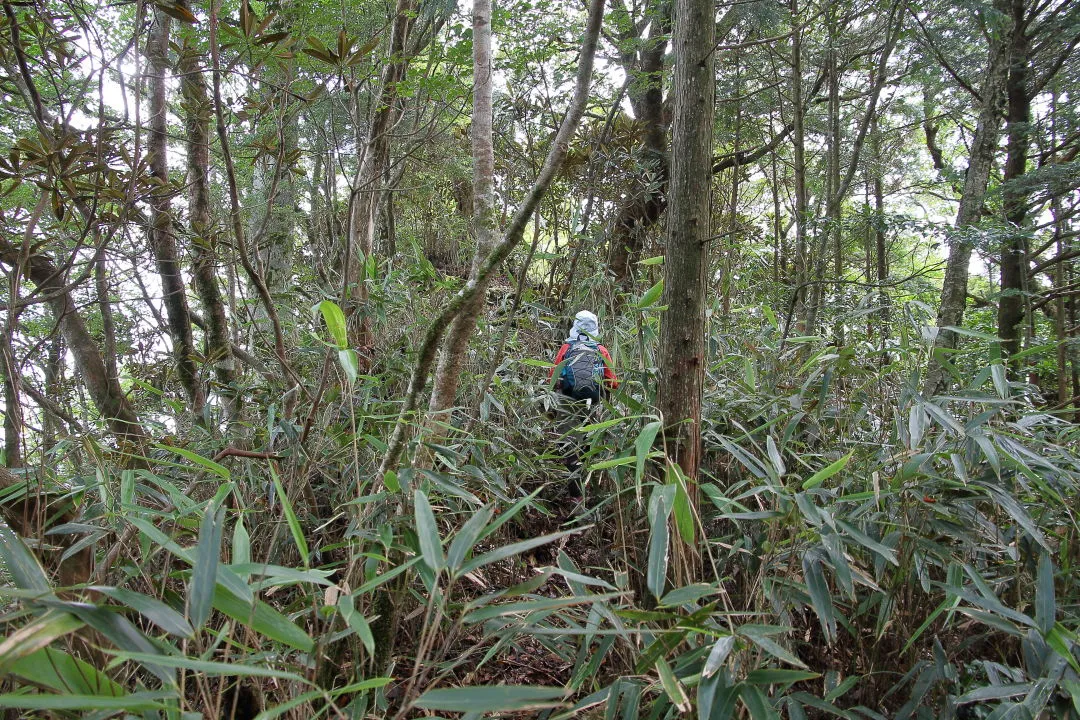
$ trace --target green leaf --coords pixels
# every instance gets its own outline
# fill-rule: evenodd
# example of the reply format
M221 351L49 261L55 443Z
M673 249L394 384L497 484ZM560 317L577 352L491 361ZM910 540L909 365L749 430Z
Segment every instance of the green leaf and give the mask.
M636 461L635 476L635 482L638 486L643 480L645 464L651 450L656 437L661 427L660 421L653 421L646 424L642 429L635 442L635 457Z
M702 679L698 684L697 695L697 714L698 720L731 720L735 717L734 713L739 694L739 686L731 683L726 671Z
M633 304L634 307L641 309L653 306L660 298L662 294L664 286L664 280L662 279L644 293L638 301Z
M831 645L835 639L836 633L836 619L830 590L822 569L823 564L818 552L812 551L803 554L802 564L806 586L811 599L812 606L819 619L827 644Z
M1008 698L1026 694L1033 687L1033 683L1014 683L999 685L990 685L974 689L956 698L955 704L960 705L976 702L983 702Z
M663 688L668 697L680 712L687 713L690 709L690 701L682 685L675 676L669 664L661 657L656 660L655 667L658 673Z
M245 602L226 589L219 585L214 597L214 608L243 625L272 640L276 640L304 652L310 652L314 646L313 640L300 628L283 615L261 600L255 600L254 603Z
M310 555L305 535L278 475L273 463L270 463L270 470L277 496L281 504L290 532L303 561L305 568L310 568Z
M558 540L569 535L581 532L591 526L582 527L551 534L540 537L514 543L495 549L464 564L457 575L464 575L486 565L508 558L535 548Z
M50 587L47 577L37 558L17 535L6 525L0 525L0 558L12 577L17 587L34 592L49 593Z
M234 528L232 547L232 565L239 565L251 562L250 543L250 536L245 527L242 514L237 518Z
M746 682L757 685L788 684L814 679L820 677L820 673L776 668L765 668L751 671L747 676Z
M629 465L636 461L636 456L624 456L606 460L589 466L588 470L591 472L608 469L614 467Z
M64 694L71 694L118 697L125 695L124 688L90 664L58 649L45 647L22 658L12 664L6 671L37 684Z
M647 587L656 599L662 597L665 585L670 541L667 521L671 512L676 488L672 485L656 486L649 500L648 513L650 532L647 566Z
M0 708L7 708L31 710L114 711L140 712L162 710L168 706L161 700L172 695L166 693L156 692L154 693L141 693L117 697L104 695L48 694L13 693L0 695Z
M786 466L783 460L782 455L771 434L766 437L767 450L768 455L778 478L783 476L786 472Z
M277 678L304 684L310 684L307 680L295 673L266 667L246 664L239 662L216 662L181 656L149 655L134 652L112 651L114 658L110 663L110 668L125 661L133 661L141 663L151 663L170 668L188 670L202 675L228 677L232 676Z
M737 630L738 634L746 638L771 655L787 663L806 670L810 669L798 657L768 636L785 630L784 629L772 626L750 625L742 625Z
M335 345L340 349L345 349L348 345L345 317L341 309L337 304L330 300L323 300L318 304L317 308L320 312Z
M802 490L808 490L814 488L822 484L826 480L835 475L845 468L853 455L854 451L851 452L834 462L816 472L802 484Z
M1056 609L1053 563L1048 552L1043 551L1040 555L1038 566L1036 590L1036 610L1035 619L1040 631L1044 636L1049 634L1055 623Z
M155 598L133 591L121 588L107 587L96 587L95 590L131 608L166 632L181 637L190 637L194 636L194 630L183 615L168 605Z
M392 470L388 470L384 475L383 482L387 489L393 493L401 492L401 486L396 472Z
M210 459L183 448L171 445L164 445L158 444L153 447L159 450L170 452L191 461L201 466L225 480L230 479L230 471L225 467Z
M716 586L702 583L699 583L674 589L669 592L663 597L659 603L659 607L678 607L688 603L695 602L705 597L717 594L718 590Z
M666 472L668 485L675 486L675 492L672 502L672 509L677 530L684 543L692 548L695 544L695 520L686 486L688 482L679 465L668 460Z
M338 350L338 359L339 363L346 375L347 379L350 384L354 384L359 376L359 363L357 354L353 349L348 348Z
M346 624L355 631L363 644L369 656L374 656L375 650L375 643L372 631L366 617L355 609L353 594L344 594L339 599L337 608Z
M48 646L54 641L76 631L85 624L82 620L66 612L55 610L50 610L12 631L0 644L0 677L11 667L23 659L40 651Z
M664 255L658 255L660 256L655 256L638 261L636 264L647 266L651 266L662 265L664 261Z
M213 602L225 515L225 508L209 505L201 523L194 564L190 582L188 602L188 617L195 630L201 629L208 619Z
M1046 643L1050 647L1059 655L1066 660L1076 673L1080 674L1080 662L1078 662L1074 654L1073 649L1076 644L1076 636L1068 630L1060 623L1055 623L1054 627L1044 636Z
M116 612L88 603L51 600L49 604L73 614L102 635L117 648L124 651L143 653L148 656L161 656L161 651L124 617ZM157 663L147 661L142 664L146 669L157 677L166 685L171 687L176 685L175 674Z
M421 553L427 566L437 573L446 568L446 560L444 556L438 529L432 509L425 493L418 489L414 493L416 527Z
M314 701L325 700L326 696L335 697L347 694L361 693L369 690L383 687L394 680L390 677L376 677L357 683L329 690L319 689L300 694L281 704L265 710L256 715L254 720L273 720L284 715L293 709Z
M451 712L470 712L485 713L536 710L561 706L566 691L560 687L520 686L501 685L503 686L478 686L449 688L430 690L421 695L413 704L415 708Z
M749 713L751 720L779 720L779 715L770 705L766 696L757 686L751 683L742 683L740 687L740 696Z
M493 509L489 506L485 506L464 524L454 537L448 552L447 565L451 572L457 571L465 561L465 557L475 544L493 515Z
M723 665L733 649L736 643L736 639L734 635L727 635L719 638L714 645L709 654L702 672L706 678L710 677L718 671Z

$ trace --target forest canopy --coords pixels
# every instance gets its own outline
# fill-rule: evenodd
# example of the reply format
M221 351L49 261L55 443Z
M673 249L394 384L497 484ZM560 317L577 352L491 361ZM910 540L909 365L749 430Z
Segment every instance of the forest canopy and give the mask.
M0 415L0 711L10 718L675 718L1080 718L1080 244L1080 4L1064 0L584 0L383 0L139 0L101 5L75 0L0 0Z

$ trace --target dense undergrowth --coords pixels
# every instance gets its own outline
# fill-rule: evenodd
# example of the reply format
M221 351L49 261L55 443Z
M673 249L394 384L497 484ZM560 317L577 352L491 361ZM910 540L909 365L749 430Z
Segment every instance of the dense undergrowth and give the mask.
M2 527L0 550L13 585L6 587L0 670L9 676L0 703L14 717L388 717L515 712L544 717L665 718L689 713L700 718L1080 718L1080 612L1077 425L1041 409L1036 388L1011 380L986 337L967 338L964 352L951 358L957 389L947 397L922 397L919 388L927 353L918 306L896 308L898 342L882 348L855 313L844 344L785 334L782 313L762 305L712 315L704 415L707 456L699 490L689 486L666 457L653 405L657 311L646 302L606 311L604 335L625 382L574 434L586 449L584 504L569 503L545 364L565 323L541 302L525 303L514 324L506 358L491 358L506 306L491 307L467 377L481 377L498 362L491 388L435 449L434 469L404 469L382 480L375 473L426 308L395 304L393 282L416 282L390 273L383 289L384 327L369 375L330 384L320 402L280 418L282 403L267 398L265 417L231 442L261 457L229 455L226 441L209 435L182 448L163 440L140 468L123 470L116 451L87 441L57 449L46 488L79 501L81 516L52 532L79 538L66 552L93 546L111 585L64 589L47 576L29 546ZM676 548L686 542L700 553L699 570L689 583ZM316 378L326 350L314 338L302 362ZM155 415L165 429L177 422L162 405Z

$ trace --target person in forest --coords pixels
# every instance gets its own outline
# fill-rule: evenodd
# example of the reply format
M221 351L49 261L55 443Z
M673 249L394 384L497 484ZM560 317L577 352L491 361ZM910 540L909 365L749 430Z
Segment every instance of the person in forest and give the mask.
M619 385L610 353L599 341L599 325L597 316L590 311L582 310L576 314L571 330L554 359L554 364L549 373L549 378L554 380L553 388L567 400L559 404L558 413L561 418L558 427L560 434L558 449L569 476L567 491L570 498L577 503L583 498L579 476L583 457L587 449L571 431L585 420L599 404L600 400Z

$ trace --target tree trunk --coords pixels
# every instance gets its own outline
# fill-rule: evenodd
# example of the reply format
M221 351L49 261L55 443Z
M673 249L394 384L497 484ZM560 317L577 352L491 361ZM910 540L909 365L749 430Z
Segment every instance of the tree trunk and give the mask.
M1025 291L1027 271L1027 244L1023 229L1027 213L1027 193L1017 186L1017 181L1025 174L1031 137L1030 130L1031 109L1030 82L1030 53L1025 15L1025 4L1023 0L1010 0L1012 25L1010 34L1008 75L1006 84L1007 106L1006 130L1007 138L1007 155L1004 168L1002 190L1005 217L1008 225L1001 252L1000 265L1001 293L998 308L998 331L1006 356L1014 356L1020 349L1020 329L1025 313Z
M993 165L999 138L1006 73L1008 64L1007 32L992 37L988 50L988 62L981 94L979 117L972 143L968 167L950 245L937 321L938 330L923 389L926 395L935 395L948 387L948 373L939 360L939 354L955 349L957 345L957 334L947 327L959 327L962 323L967 297L969 266L972 244L966 235L979 225L990 172ZM1007 0L995 0L995 8L1002 12L1008 12Z
M205 339L207 362L213 367L219 390L224 400L224 416L230 423L237 418L236 366L232 353L224 301L217 274L216 236L212 221L209 168L211 135L210 124L212 109L203 72L194 48L186 43L180 54L181 88L185 103L185 114L190 230L192 238L194 282L206 322Z
M192 325L172 227L171 200L167 161L167 123L166 78L171 18L160 10L156 10L153 29L148 39L147 54L152 69L150 99L150 125L147 143L151 173L157 184L150 200L152 224L150 242L163 288L163 298L176 361L178 377L188 399L189 406L197 422L202 422L205 394L195 362L195 351Z
M19 393L19 379L21 374L16 364L13 346L13 339L17 315L13 304L8 310L8 319L0 336L0 375L3 381L4 407L4 465L10 468L22 467L22 436L23 416ZM10 292L8 297L15 298L17 293Z
M798 0L790 0L790 11L792 27L791 44L791 105L792 109L793 173L795 196L795 247L794 251L795 283L791 304L794 314L805 328L807 300L807 285L809 278L809 260L807 256L806 225L808 210L808 195L806 179L805 132L805 110L803 94L801 41L801 23Z
M705 368L708 360L705 349L705 306L709 240L711 233L711 188L701 179L711 177L715 85L714 64L714 3L710 0L676 0L673 43L675 62L673 86L675 95L670 207L665 251L663 304L667 307L661 321L658 404L666 426L673 461L677 462L688 480L687 493L695 513L697 505L697 481L701 457L701 410ZM682 582L694 582L700 562L696 549L679 544L677 571Z
M46 298L63 336L68 350L72 353L79 371L94 403L118 441L122 450L141 455L145 453L149 440L136 414L115 378L109 377L101 352L91 336L66 284L65 275L58 272L51 259L36 253L26 260L23 271ZM0 261L13 265L20 262L20 249L0 240Z
M665 208L669 170L667 132L668 124L664 116L664 62L670 31L671 0L654 0L647 11L657 14L651 23L648 39L636 38L641 45L639 52L623 53L620 59L624 71L632 77L628 96L637 122L642 124L642 139L640 149L642 170L629 196L622 202L612 228L608 251L608 266L616 281L625 285L631 276L630 268L641 256L647 231L656 224ZM623 37L624 42L633 42L635 38Z
M367 142L357 168L350 194L347 236L341 265L348 299L343 305L350 319L352 342L364 349L372 344L367 304L368 296L363 263L372 257L381 192L380 185L390 156L390 133L401 113L402 103L398 86L404 78L411 60L405 51L416 12L416 0L397 0L392 26L387 58L368 131Z
M476 244L469 280L478 286L474 296L457 315L448 331L434 377L426 428L435 431L436 438L442 434L437 428L450 420L450 408L454 407L469 341L475 330L480 313L484 306L490 276L480 279L479 272L493 244L497 228L493 193L494 157L492 126L492 91L491 0L473 0L473 39L474 73L472 132L473 178L473 213L472 223Z

